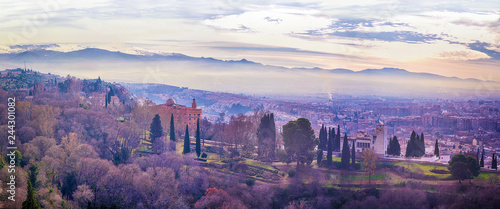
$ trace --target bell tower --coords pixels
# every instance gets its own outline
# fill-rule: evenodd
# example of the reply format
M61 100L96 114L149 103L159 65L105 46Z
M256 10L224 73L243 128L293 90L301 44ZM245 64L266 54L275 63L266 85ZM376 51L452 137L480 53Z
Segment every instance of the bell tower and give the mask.
M194 109L198 108L197 107L196 101L193 97L192 108Z

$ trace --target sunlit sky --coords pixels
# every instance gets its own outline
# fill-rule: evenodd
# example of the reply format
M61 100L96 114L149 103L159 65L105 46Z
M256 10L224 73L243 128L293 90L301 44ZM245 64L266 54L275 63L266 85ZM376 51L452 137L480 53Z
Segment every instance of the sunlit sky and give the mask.
M369 68L396 67L415 72L427 72L442 75L500 81L500 30L500 4L498 0L484 1L475 0L435 1L356 0L344 1L279 1L199 0L153 1L148 0L134 1L123 0L101 1L38 0L30 1L0 1L0 54L19 49L14 45L29 45L60 44L55 50L65 51L90 47L133 53L139 51L174 52L196 57L210 57L226 60L246 59L265 64L289 67L300 67L345 68L353 70L361 70Z

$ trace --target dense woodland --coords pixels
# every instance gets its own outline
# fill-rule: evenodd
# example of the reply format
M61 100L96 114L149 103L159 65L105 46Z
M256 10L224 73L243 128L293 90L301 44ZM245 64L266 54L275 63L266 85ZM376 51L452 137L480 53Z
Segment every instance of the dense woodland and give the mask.
M347 136L341 134L340 128L322 128L317 139L308 120L303 118L291 121L284 126L282 134L276 131L273 114L257 109L253 115L230 116L229 122L225 122L223 113L215 124L202 119L197 127L182 126L171 117L156 115L151 101L139 102L123 87L96 79L83 81L69 76L63 80L34 84L31 91L0 90L0 102L12 96L16 96L16 133L18 146L16 167L16 202L8 201L5 183L0 197L6 208L271 208L496 208L500 203L498 181L489 186L455 182L435 185L431 187L419 180L409 181L403 184L380 186L367 185L355 187L325 185L324 172L354 169L369 173L370 177L376 168L376 157L367 149L359 163L345 144L341 162L333 162L331 152L340 151L340 143L347 143ZM290 168L284 172L276 171L279 184L266 182L266 173L263 178L251 178L243 172L236 171L248 169L241 160L250 159L270 165L275 160ZM117 95L123 104L115 106L107 103L102 107L87 101L95 93L106 93L106 98ZM5 140L8 128L6 122L6 101L0 104L0 137ZM212 155L228 165L223 168L214 167L207 163L207 155ZM7 171L6 161L1 159L0 180L6 183L10 175ZM395 138L391 145L395 153L399 154L399 144ZM467 173L457 179L461 180L474 178L475 173ZM4 158L7 154L6 143L2 140L1 153ZM277 140L282 140L286 149L275 149ZM416 147L420 146L418 136L412 133ZM328 151L326 157L315 149ZM414 148L415 155L419 155L420 148ZM464 156L464 165L469 158Z

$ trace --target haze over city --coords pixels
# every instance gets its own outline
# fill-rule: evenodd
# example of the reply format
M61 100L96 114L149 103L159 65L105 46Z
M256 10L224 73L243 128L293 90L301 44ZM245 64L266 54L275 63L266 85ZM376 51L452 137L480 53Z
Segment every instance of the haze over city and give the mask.
M162 3L154 1L52 1L45 2L31 1L2 1L0 35L0 53L20 52L24 50L43 49L61 51L70 51L88 48L97 48L134 54L167 53L179 53L194 57L210 57L223 60L239 60L244 59L268 65L292 68L297 67L333 69L342 68L356 71L388 67L404 69L411 72L423 72L452 77L499 81L500 49L500 5L495 1L420 1L416 3L409 1L357 1L341 2L319 1L170 1ZM1 61L6 68L24 64ZM149 65L154 69L167 70L169 66ZM137 75L131 75L125 79L130 80ZM89 66L89 71L99 67ZM197 84L185 82L181 85ZM68 74L78 74L68 70ZM36 62L28 65L37 66Z

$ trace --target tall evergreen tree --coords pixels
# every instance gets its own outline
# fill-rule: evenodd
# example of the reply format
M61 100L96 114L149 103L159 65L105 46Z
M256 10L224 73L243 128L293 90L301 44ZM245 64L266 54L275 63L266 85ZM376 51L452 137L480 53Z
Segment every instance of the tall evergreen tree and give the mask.
M422 131L420 139L420 154L421 156L425 155L425 145L424 134Z
M174 122L174 118L173 114L171 114L170 127L170 140L172 141L176 141L175 129Z
M484 167L484 153L481 154L480 167Z
M107 108L109 102L108 99L108 95L106 92L105 99L105 108Z
M329 168L332 164L332 158L333 144L333 140L334 130L330 129L328 138L327 147L327 165Z
M390 139L387 147L387 155L393 155L393 147L392 149L393 143L393 139Z
M321 162L323 157L323 151L324 147L323 149L325 143L323 137L324 126L323 124L321 130L320 128L319 137L320 143L318 144L317 155L317 162L318 166L321 166Z
M184 140L184 144L183 153L185 154L190 153L190 145L189 130L187 123L186 125L186 130Z
M40 208L35 196L35 192L30 180L28 180L27 183L27 196L26 200L22 203L22 209L36 209Z
M343 145L342 149L342 153L341 158L342 168L347 169L349 165L350 157L350 150L348 144L347 134L345 132Z
M492 161L492 167L490 168L497 170L497 158L493 152Z
M201 154L201 145L200 128L199 119L197 119L197 123L196 136L196 154L198 158Z
M318 167L322 165L321 164L323 156L323 151L320 146L318 146L317 153L317 163Z
M398 140L396 136L394 136L393 139L393 155L398 156L402 155L401 154L401 148Z
M435 151L434 152L435 156L439 157L440 156L439 152L438 143L438 139L436 139L435 144Z
M416 138L414 142L414 145L417 145L415 146L414 147L414 156L417 157L420 155L421 144L420 141L421 141L420 139L420 135L416 134Z
M355 142L353 139L352 148L351 155L352 161L351 161L353 169L355 168L355 164L356 162L355 157L356 159L355 154Z
M150 126L150 140L151 144L154 144L155 140L158 138L163 136L163 129L161 123L160 117L157 113L154 117Z
M336 138L334 139L336 140L335 143L336 141L334 148L335 146L335 151L338 152L340 151L340 125L338 125Z
M319 142L320 140L319 148L324 149L327 142L325 140L326 138L324 136L325 127L324 124L323 124L319 132Z
M267 162L271 162L275 159L276 139L276 129L274 119L274 114L272 113L270 114L266 114L262 117L258 129L257 127L258 149L258 155L260 159Z
M421 137L413 131L412 131L410 139L407 144L406 157L422 157L425 153L425 146L423 138L423 132Z
M416 136L416 135L414 131L412 131L410 138L410 139L407 144L407 147L405 156L408 157L413 157L414 155L414 143Z

